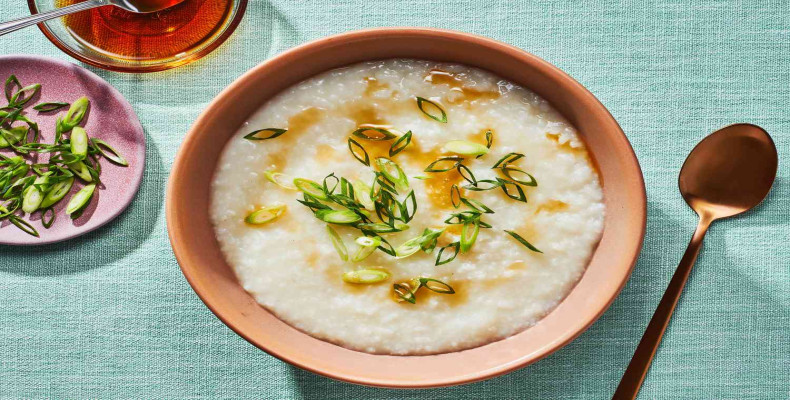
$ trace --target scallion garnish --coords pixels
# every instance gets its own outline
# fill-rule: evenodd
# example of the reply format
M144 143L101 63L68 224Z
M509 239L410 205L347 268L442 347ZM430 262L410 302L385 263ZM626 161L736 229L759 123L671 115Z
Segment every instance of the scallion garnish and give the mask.
M294 179L282 173L271 170L264 171L264 177L269 181L285 189L292 190L299 190L293 185Z
M48 102L44 103L41 103L33 107L33 109L39 112L43 113L55 111L59 110L66 107L70 106L70 103L64 102Z
M502 186L502 182L498 180L480 179L482 180L477 180L476 184L472 185L473 184L469 184L462 186L466 189L472 191L483 191L492 190Z
M459 163L457 167L458 172L461 177L472 185L476 185L477 181L470 169L461 163Z
M523 202L528 202L526 196L523 190L519 185L514 182L505 180L503 179L497 178L501 185L503 192L509 197L515 200ZM515 191L515 193L512 192Z
M512 231L508 230L503 230L519 242L530 250L535 252L542 253L544 253L538 249L518 234Z
M364 139L374 141L384 141L392 139L398 136L389 130L385 128L377 126L367 126L363 125L356 130L352 132L352 135Z
M461 202L470 208L476 211L490 214L494 213L494 211L481 202L475 199L467 198L461 198Z
M451 202L454 208L456 208L460 207L462 200L461 193L460 195L460 190L456 184L453 184L451 187L450 194Z
M285 211L287 207L286 205L274 205L276 206L263 207L251 213L245 218L245 222L252 225L261 225L269 223L275 220L281 216Z
M479 156L487 154L489 150L487 147L481 144L469 141L463 140L453 140L445 143L444 148L446 151L467 156Z
M383 269L364 269L346 272L341 276L344 282L355 284L374 284L383 282L390 278L390 273Z
M35 237L39 237L39 233L34 227L24 220L14 215L8 215L8 218L11 223L24 232L30 235Z
M438 253L435 264L437 266L449 263L455 259L460 249L460 242L453 242L441 248ZM453 253L447 256L443 256L445 251L450 249Z
M322 186L315 182L307 179L297 178L293 180L294 186L299 190L308 195L316 199L321 200L328 200L329 198L327 194L324 191Z
M347 225L354 224L358 222L362 219L360 215L350 210L340 210L326 209L316 210L315 213L316 217L325 222L330 223L343 225Z
M395 251L398 259L408 257L412 255L421 250L422 241L424 240L423 235L411 239L405 242L401 245L396 248Z
M41 216L41 221L43 226L47 229L49 229L53 224L55 220L56 216L56 215L55 211L51 208L47 208L42 211Z
M75 180L73 176L54 184L45 196L41 204L40 203L40 208L47 209L62 200L71 189Z
M409 283L405 282L393 284L393 291L398 301L404 301L415 305L416 301L415 292L419 287L419 283L413 287Z
M462 157L454 156L448 156L446 157L442 157L433 162L426 167L425 172L444 172L449 171L456 168L463 159Z
M96 188L96 184L92 183L85 186L78 192L72 198L68 204L66 208L66 213L72 217L73 219L79 216L79 214L89 203L93 195Z
M475 242L479 233L479 218L474 220L465 222L462 228L461 234L460 247L460 252L467 252L472 246Z
M82 97L75 101L71 106L65 116L60 122L60 126L63 132L68 132L81 123L90 105L90 100L86 97Z
M503 157L499 160L498 159L497 163L491 168L494 169L506 166L506 165L516 161L517 160L524 157L524 155L520 153L509 153Z
M253 141L258 141L272 139L276 138L282 135L287 132L287 129L271 128L263 128L265 129L256 130L244 136L244 140L245 139Z
M387 158L379 157L375 161L378 168L382 175L394 184L397 189L404 190L409 187L408 181L408 177L398 164Z
M447 123L447 115L443 108L438 104L430 100L420 97L416 97L418 107L421 112L430 118L439 122L443 123ZM435 110L433 113L426 110L426 104L431 106L427 108L433 108L441 113L437 116Z
M76 156L80 156L85 157L87 156L88 144L89 144L87 132L81 127L78 126L73 128L71 134L69 138L70 146L70 152Z
M485 134L486 144L486 148L490 149L493 143L493 131L489 129L490 130L487 130ZM481 155L476 156L476 158L479 158L483 156L483 154L479 154Z
M346 247L342 239L339 235L330 225L326 225L326 229L334 248L336 250L342 261L348 261L348 252Z
M356 141L352 138L348 138L348 146L351 153L354 157L366 166L370 166L370 160L369 156L367 152L361 144Z
M360 229L376 233L391 233L400 232L410 228L408 225L401 223L400 224L396 223L394 225L390 225L385 223L364 223L356 225Z
M32 84L20 89L15 93L14 93L9 101L9 107L22 107L27 103L39 92L41 88L41 84Z
M112 162L116 164L124 167L129 165L127 160L115 149L110 145L104 141L96 138L92 138L91 141L96 149L106 158Z
M444 232L446 228L438 229L426 228L423 232L422 236L423 240L421 245L421 249L425 252L430 254L436 246L438 239Z
M406 148L411 142L412 133L413 132L409 131L397 139L391 146L389 152L389 157L393 157L400 152Z
M437 293L444 294L454 294L455 290L448 284L438 280L430 278L419 278L420 286L428 289Z
M374 236L360 236L355 241L359 247L354 255L351 260L354 262L358 262L363 260L373 253L382 243L382 238Z
M534 187L538 185L537 180L530 174L520 169L510 166L501 167L502 173L513 181L522 185L527 186ZM523 174L530 180L524 180ZM522 174L519 178L518 174ZM512 176L516 174L516 177Z

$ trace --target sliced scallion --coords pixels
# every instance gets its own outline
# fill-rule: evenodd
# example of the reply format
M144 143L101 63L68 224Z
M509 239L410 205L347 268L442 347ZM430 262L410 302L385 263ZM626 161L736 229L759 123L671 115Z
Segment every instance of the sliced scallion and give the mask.
M86 97L82 97L71 104L71 106L65 116L61 121L61 125L63 132L68 132L81 123L90 105L90 100Z
M342 210L322 209L315 212L316 217L325 222L330 223L336 224L347 225L354 224L361 221L361 217L356 213L350 210Z
M487 130L485 134L486 144L486 148L490 149L493 143L493 131L489 129L490 130ZM476 156L476 158L479 158L483 156L483 154Z
M469 184L462 186L466 189L472 191L483 191L492 190L502 186L502 182L498 180L480 179L482 180L477 180L476 184L472 185L473 184Z
M71 134L69 138L71 153L77 156L87 156L88 144L89 144L87 132L81 127L78 126L73 128Z
M361 269L363 270L348 271L343 274L342 278L344 282L355 284L374 284L383 282L390 278L390 274L386 270L380 269Z
M469 141L463 140L453 140L445 143L444 147L445 151L463 155L468 156L478 156L487 154L490 151L487 147L481 144Z
M357 251L351 259L354 262L358 262L363 260L375 251L382 243L382 239L380 237L362 236L356 239L355 241L359 247L358 247Z
M261 225L269 223L275 220L281 216L286 210L287 205L273 205L275 206L264 207L260 208L253 212L248 215L245 219L245 223L252 225Z
M71 198L66 208L66 213L72 216L72 218L75 218L76 213L81 212L89 203L93 195L96 188L96 184L89 184L85 186Z
M438 252L435 265L437 266L449 263L455 259L460 249L460 242L453 242L441 248ZM444 256L444 251L451 251L454 253Z
M47 190L43 190L49 182L49 175L44 175L35 179L34 183L25 190L22 205L22 211L29 214L38 210L44 198L44 193Z
M413 132L409 131L397 139L391 146L389 150L389 156L392 157L402 151L411 143L412 133Z
M114 148L111 145L104 141L99 139L93 138L91 140L94 145L105 158L118 165L125 166L129 165L128 161Z
M420 97L416 97L418 107L421 112L430 118L439 122L443 123L447 123L447 115L443 108L438 104L430 100ZM437 116L437 110L441 114ZM432 107L433 110L429 111Z
M47 194L45 196L41 204L40 203L40 208L45 209L49 208L58 202L65 197L67 193L71 190L74 180L75 180L73 176L54 184Z
M499 160L498 159L497 163L491 168L494 169L506 166L506 165L514 162L519 159L524 157L524 155L520 153L513 153L511 152L504 156Z
M454 156L449 156L447 157L442 157L433 162L426 167L425 172L444 172L449 171L456 168L463 159L462 157Z
M437 293L444 294L454 294L455 290L448 284L438 280L430 278L419 278L420 286L428 289Z
M398 136L389 130L385 128L376 126L361 126L351 134L363 139L374 141L384 141L392 139Z
M472 185L476 185L477 184L477 180L474 175L469 168L464 165L460 162L457 167L458 172L461 177Z
M36 237L40 236L38 232L34 227L24 220L14 215L9 215L8 218L11 223L24 232L32 236Z
M354 191L356 199L368 210L373 210L375 209L373 200L371 196L371 188L363 182L359 180L355 180L352 184Z
M339 235L330 225L326 225L326 229L334 248L336 250L342 261L348 261L348 252L346 247L342 239Z
M51 208L47 208L42 211L41 216L41 221L43 226L47 229L49 229L53 224L55 220L56 216L56 215L55 211Z
M467 198L462 198L461 201L462 203L476 211L486 213L493 214L494 211L481 202L475 199Z
M507 233L514 238L520 243L526 247L530 250L534 252L543 253L542 251L538 249L518 234L512 231L508 230L503 231Z
M258 141L272 139L276 138L282 135L287 132L287 129L271 128L263 128L265 129L256 130L244 136L244 140L245 139L253 141Z
M48 102L44 103L40 103L32 108L37 111L42 113L56 111L66 107L70 106L70 103L64 102Z
M405 224L397 224L391 225L384 223L364 223L356 226L360 229L376 233L391 233L400 232L409 228L409 226Z
M501 182L501 186L504 193L509 197L515 200L527 203L526 195L523 190L519 185L514 182L501 179L497 178L498 181Z
M354 157L366 166L370 166L370 160L369 156L367 152L362 145L352 138L348 138L348 146L351 153Z
M454 208L456 208L460 207L462 199L460 192L460 190L456 184L453 184L451 187L450 194L451 202Z
M293 190L297 190L293 183L294 179L282 173L272 170L268 170L264 172L264 177L269 181L285 189Z
M478 236L480 225L478 220L471 221L465 222L461 230L460 251L465 252L469 251L476 240Z
M537 180L530 174L520 169L510 166L506 166L501 168L503 174L513 181L522 185L527 186L534 187L538 185ZM525 180L524 174L528 179L530 180Z
M322 186L315 182L307 179L297 178L293 180L294 186L299 190L317 199L322 200L328 200L329 198L327 194L324 191Z
M85 182L89 183L93 182L93 177L89 170L87 165L82 161L78 161L67 164L67 168L75 174L81 179Z
M403 301L408 302L412 304L416 303L415 291L419 289L420 285L419 281L413 283L405 282L400 282L393 285L393 292L398 302L399 301Z
M408 181L408 177L398 164L387 158L380 157L375 160L379 170L388 180L394 184L397 189L404 190L409 187Z

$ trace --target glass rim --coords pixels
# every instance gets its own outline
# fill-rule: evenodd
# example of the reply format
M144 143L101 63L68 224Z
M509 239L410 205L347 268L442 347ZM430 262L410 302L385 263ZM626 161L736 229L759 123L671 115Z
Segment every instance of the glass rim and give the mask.
M236 30L246 12L248 0L231 0L239 6L225 25L223 31L200 49L181 58L177 58L171 61L146 65L120 65L110 64L98 61L69 46L44 23L36 24L48 40L63 52L79 61L98 68L117 72L132 73L140 73L157 72L176 68L190 63L202 58L212 52L225 42ZM35 0L27 0L30 13L36 15L39 11Z

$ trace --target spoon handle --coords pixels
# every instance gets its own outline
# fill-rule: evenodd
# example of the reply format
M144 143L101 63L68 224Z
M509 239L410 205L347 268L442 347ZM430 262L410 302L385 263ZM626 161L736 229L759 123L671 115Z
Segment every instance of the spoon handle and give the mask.
M695 232L682 259L667 288L652 318L649 323L637 348L613 396L613 400L631 400L636 398L669 322L700 251L704 237L713 219L706 214L702 214Z
M47 12L36 14L30 16L0 24L0 36L33 25L55 18L69 14L109 4L106 0L89 0L69 6L55 9Z

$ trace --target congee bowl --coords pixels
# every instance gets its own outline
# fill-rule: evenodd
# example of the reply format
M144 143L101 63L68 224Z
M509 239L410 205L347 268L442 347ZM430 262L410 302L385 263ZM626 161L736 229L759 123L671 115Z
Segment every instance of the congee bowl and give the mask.
M173 250L185 276L202 301L228 326L249 342L272 355L306 370L343 381L374 386L408 388L444 386L472 382L500 375L537 361L565 345L582 333L607 309L627 281L641 249L646 223L646 197L643 179L637 159L621 128L602 104L584 87L556 67L522 50L490 39L458 32L420 28L385 28L346 33L315 41L285 52L250 70L217 96L195 122L183 143L174 164L167 194L167 222ZM224 146L252 114L278 93L292 85L325 71L359 62L391 58L410 58L462 64L486 70L534 91L545 99L575 127L584 141L599 172L607 211L601 240L579 282L559 305L535 325L513 336L472 349L441 354L417 356L378 355L355 351L315 338L290 326L258 304L242 287L223 257L209 215L211 181Z

